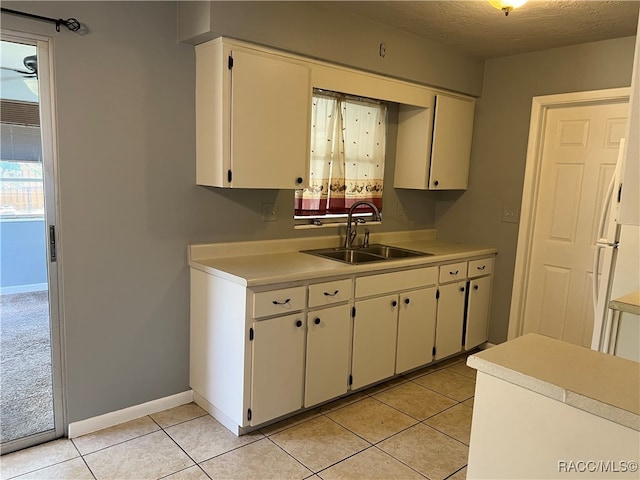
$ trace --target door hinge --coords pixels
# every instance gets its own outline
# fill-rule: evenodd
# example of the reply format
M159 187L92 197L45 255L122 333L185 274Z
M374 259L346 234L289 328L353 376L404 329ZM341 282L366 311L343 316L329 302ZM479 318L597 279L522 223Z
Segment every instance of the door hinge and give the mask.
M435 358L436 352L436 347L434 346L432 350L432 354Z
M55 226L50 224L49 229L49 235L50 257L50 261L52 262L56 262L57 260L56 245L56 237Z
M354 318L355 318L356 314L356 308L354 305L351 310L351 317Z
M233 67L234 61L232 56L230 55L229 54L228 61L228 69L232 69Z
M252 410L249 408L247 412L247 420L250 421L251 421L252 417Z
M232 171L233 170L229 169L227 174L228 182L231 183L232 181Z
M351 386L353 382L353 377L350 373L348 381L348 385Z
M436 299L439 299L440 297L440 292L438 288L436 291Z
M250 328L249 333L249 340L252 341L254 340L254 329L252 328Z

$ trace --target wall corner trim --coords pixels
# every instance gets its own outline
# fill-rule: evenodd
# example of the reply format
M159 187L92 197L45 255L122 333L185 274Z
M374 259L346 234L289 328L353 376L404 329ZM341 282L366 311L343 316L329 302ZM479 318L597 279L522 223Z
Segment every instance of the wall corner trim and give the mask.
M148 415L189 403L193 401L193 391L189 390L184 392L161 398L108 413L69 424L68 429L68 438L74 438L106 428L110 427Z

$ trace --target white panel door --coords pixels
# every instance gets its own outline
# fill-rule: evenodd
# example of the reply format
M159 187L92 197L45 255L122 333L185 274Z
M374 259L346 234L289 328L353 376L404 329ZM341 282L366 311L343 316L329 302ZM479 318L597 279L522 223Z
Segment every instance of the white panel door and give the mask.
M594 255L598 218L606 189L616 164L620 141L625 132L628 103L574 106L549 110L544 135L538 196L535 208L533 242L526 293L523 333L535 332L579 345L590 346L593 327L593 308L591 301L592 264Z
M396 360L396 373L402 373L426 364L432 361L432 352L435 340L436 304L436 286L406 293L400 295L398 327L397 355Z
M350 305L342 305L309 313L307 317L307 345L306 358L305 393L304 406L308 407L347 393L350 361L351 327Z
M304 374L304 349L305 331L302 313L272 319L254 322L253 328L254 334L252 347L251 425L257 425L298 409L302 406Z
M356 389L393 376L395 371L398 299L396 294L356 302L356 315L354 319L352 364L352 374L353 380L351 388Z

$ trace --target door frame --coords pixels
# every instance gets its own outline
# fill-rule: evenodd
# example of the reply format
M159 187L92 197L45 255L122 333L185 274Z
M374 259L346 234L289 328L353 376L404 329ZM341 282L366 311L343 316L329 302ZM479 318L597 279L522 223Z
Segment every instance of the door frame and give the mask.
M507 339L511 340L522 335L524 326L524 314L530 269L530 262L533 245L533 238L539 189L545 129L547 124L547 113L554 108L615 103L629 99L630 93L630 87L617 88L549 95L533 97L525 168L525 172L515 264Z
M67 419L65 391L64 344L63 326L62 273L61 263L62 257L61 238L58 227L58 220L60 216L57 132L54 74L53 69L54 62L52 37L36 34L22 32L2 28L0 32L1 40L36 45L38 60L39 104L42 147L43 181L45 204L45 228L47 236L47 272L49 307L49 319L51 340L54 429L2 444L0 453L4 454L64 436L67 431ZM56 261L52 262L50 257L49 226L55 227Z

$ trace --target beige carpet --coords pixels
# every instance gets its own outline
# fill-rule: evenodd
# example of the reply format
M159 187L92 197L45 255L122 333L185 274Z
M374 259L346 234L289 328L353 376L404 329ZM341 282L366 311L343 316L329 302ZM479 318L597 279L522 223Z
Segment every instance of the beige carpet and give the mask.
M47 291L6 295L0 295L0 441L4 443L38 433L53 429L53 397L52 392L50 334Z

